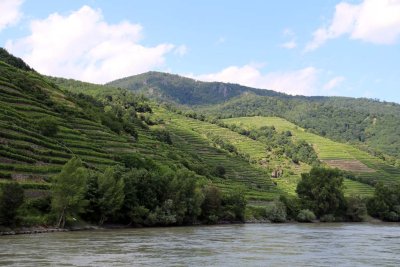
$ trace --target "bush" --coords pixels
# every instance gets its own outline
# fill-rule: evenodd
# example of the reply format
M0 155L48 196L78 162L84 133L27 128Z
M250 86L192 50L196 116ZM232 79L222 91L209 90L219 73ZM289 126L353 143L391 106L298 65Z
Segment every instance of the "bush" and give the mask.
M43 118L38 121L38 126L41 133L46 136L54 136L56 135L58 131L58 127L57 122L55 119L51 118Z
M212 185L211 185L204 187L202 191L203 191L204 199L202 203L201 208L202 211L200 217L203 221L209 224L214 224L218 221L221 211L221 195L220 190L216 187Z
M292 219L297 220L297 216L301 208L301 204L298 198L293 197L289 198L283 195L282 195L279 200L286 206L287 215L287 219Z
M158 129L154 130L154 135L157 140L161 142L167 143L168 144L172 144L172 141L170 135L168 131L164 129Z
M346 219L350 221L357 222L365 221L364 220L367 214L367 210L366 205L364 200L359 197L352 197L348 199L347 200L347 204Z
M286 206L280 201L275 201L270 204L270 205L266 207L265 211L265 215L268 220L275 223L281 223L286 221L287 214L286 210Z
M245 217L245 213L247 202L245 198L244 191L240 189L236 189L236 190L229 194L224 196L222 200L223 211L223 215L222 216L225 220L234 221L244 221Z
M321 222L335 222L336 220L335 216L332 214L327 214L323 215L320 219Z
M316 218L315 214L311 211L307 209L303 209L305 210L300 210L299 214L297 216L297 221L302 222L311 222L315 220Z
M215 168L214 172L217 177L219 177L223 178L226 173L226 171L225 167L221 165L217 165Z
M16 222L17 212L19 208L24 202L24 190L18 183L14 182L12 183L3 184L0 196L0 225L4 225L9 226L15 225Z

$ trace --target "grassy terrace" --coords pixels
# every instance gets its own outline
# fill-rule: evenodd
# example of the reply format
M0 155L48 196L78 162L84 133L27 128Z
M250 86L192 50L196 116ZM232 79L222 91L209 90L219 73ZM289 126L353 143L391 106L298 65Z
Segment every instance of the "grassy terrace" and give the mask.
M96 169L103 169L108 166L117 164L112 153L107 150L122 147L132 148L132 141L126 136L120 136L114 133L99 123L86 119L74 117L66 119L62 114L56 112L30 94L30 91L23 90L7 81L3 77L0 82L0 184L10 179L17 180L27 188L47 189L49 185L45 183L61 170L62 165L74 154L78 156L90 166ZM52 117L60 124L58 134L53 137L43 136L36 127L36 120L45 117ZM51 97L57 99L60 105L68 104L61 91L47 89L51 92ZM1 64L0 68L8 68Z
M223 165L227 170L226 179L215 181L222 189L238 186L234 182L244 183L249 189L248 195L250 199L271 199L276 193L269 193L262 198L260 190L270 190L284 192L288 194L295 194L295 188L297 183L300 178L300 173L308 171L310 167L304 164L299 165L293 164L290 160L285 157L273 157L266 159L265 146L261 143L250 138L241 135L228 129L209 123L162 111L163 112L156 112L158 116L162 117L166 123L166 127L173 135L173 141L180 149L185 150L190 153L195 153L204 158L206 162L212 166ZM222 138L228 141L238 149L239 155L242 154L248 155L253 164L249 164L248 160L232 154L213 146L212 142L208 137L209 133ZM279 179L272 180L270 177L271 171L280 167L285 169L283 177ZM275 188L270 186L274 183L278 184Z
M258 117L246 117L226 119L223 121L226 123L236 124L246 128L259 128L263 126L274 126L279 131L291 131L294 139L300 140L304 140L313 145L320 159L325 162L330 166L351 171L361 180L368 182L375 180L383 181L389 183L396 181L400 181L400 170L386 164L381 160L372 156L367 153L347 144L339 143L306 131L302 128L281 118L275 117ZM371 186L355 181L346 180L345 184L346 188L346 194L352 194L369 195L373 192Z

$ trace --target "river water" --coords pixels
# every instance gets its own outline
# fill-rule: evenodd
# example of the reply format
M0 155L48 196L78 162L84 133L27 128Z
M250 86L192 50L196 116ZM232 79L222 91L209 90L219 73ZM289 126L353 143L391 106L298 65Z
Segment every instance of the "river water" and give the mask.
M15 266L353 266L400 266L400 224L248 224L238 225L156 228L106 230L54 233L30 235L4 236L0 237L0 265Z

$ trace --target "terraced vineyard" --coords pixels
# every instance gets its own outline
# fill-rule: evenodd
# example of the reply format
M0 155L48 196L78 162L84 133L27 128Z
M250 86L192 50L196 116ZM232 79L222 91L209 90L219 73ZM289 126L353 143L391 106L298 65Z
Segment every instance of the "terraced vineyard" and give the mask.
M214 147L210 143L200 131L189 128L196 128L195 121L189 120L185 117L171 114L165 125L161 124L152 127L167 127L173 137L173 145L158 141L150 129L137 127L138 135L138 140L125 133L117 134L97 120L89 117L82 113L80 107L61 90L49 82L46 78L34 73L25 72L14 68L4 63L0 63L0 103L1 107L0 112L0 184L13 180L18 181L32 196L43 194L43 190L48 190L54 176L59 173L63 165L74 155L82 159L86 166L94 170L103 170L107 167L122 163L117 160L119 155L129 153L136 153L161 164L185 169L185 161L193 162L197 160L201 162L205 168L212 168L218 165L223 165L227 171L225 178L209 177L225 192L244 187L248 199L261 201L275 199L281 192L272 181L267 170L250 165L248 160ZM44 135L36 123L44 118L50 118L59 126L56 135ZM262 157L263 149L256 143L251 146L245 146L238 142L241 151L252 155L256 161ZM18 79L24 80L24 82L40 88L40 90L33 90L18 85ZM37 97L38 92L46 92L46 97ZM66 107L72 108L74 113L65 113ZM200 180L206 178L199 173ZM50 106L47 99L52 99Z
M95 169L103 169L108 166L116 164L113 155L109 153L114 147L132 147L127 137L117 135L101 124L83 117L76 116L67 118L45 104L45 100L40 101L30 92L13 84L13 80L8 79L6 75L0 75L0 82L0 138L0 177L3 182L10 179L17 180L27 188L48 188L52 176L60 171L62 166L74 155L79 156L88 167ZM51 99L56 101L60 105L73 106L74 104L68 101L60 90L54 88L37 74L30 74L29 79L33 80L49 93ZM39 132L35 122L44 117L54 119L59 126L59 130L55 136L47 137ZM16 70L5 64L0 62L0 67L4 72L9 71L16 72Z
M236 124L246 128L258 128L264 126L273 126L279 131L291 131L294 139L300 140L304 140L313 145L318 155L319 159L332 167L336 167L340 169L351 171L356 175L356 179L361 182L347 180L345 183L347 187L347 194L355 192L368 195L372 193L372 188L366 184L371 184L377 181L382 181L386 183L391 183L400 181L400 169L390 166L380 159L373 156L350 145L337 142L331 140L306 131L302 128L281 118L275 117L245 117L225 119L224 122L230 124Z
M172 135L173 145L178 149L186 152L190 154L195 154L211 167L215 167L219 165L223 166L226 170L225 178L215 178L213 182L224 191L228 191L240 187L245 189L248 199L255 200L271 200L277 197L280 191L274 184L270 178L269 173L264 169L249 164L248 160L232 154L213 146L205 134L213 127L220 128L211 124L187 118L183 116L168 112L164 110L156 111L156 116L161 117L166 121L165 126ZM245 148L247 152L255 150L261 158L262 148L259 144L254 144L254 146ZM218 131L222 132L226 129L222 128ZM242 150L246 147L242 145Z

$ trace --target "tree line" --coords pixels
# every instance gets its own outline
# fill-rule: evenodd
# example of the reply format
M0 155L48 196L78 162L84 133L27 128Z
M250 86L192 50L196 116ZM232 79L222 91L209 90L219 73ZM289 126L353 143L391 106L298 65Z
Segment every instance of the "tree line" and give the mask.
M13 226L20 224L21 217L36 213L40 214L42 219L41 224L54 225L62 228L72 224L77 220L100 225L107 223L130 225L134 226L189 225L203 223L208 224L223 221L244 221L245 208L247 203L243 191L239 189L225 195L216 187L206 179L202 179L193 172L185 169L174 169L148 161L143 165L129 168L120 165L109 167L102 172L86 169L79 158L73 156L63 167L52 183L50 196L32 200L24 199L24 191L18 183L11 183L3 184L0 197L0 225Z

